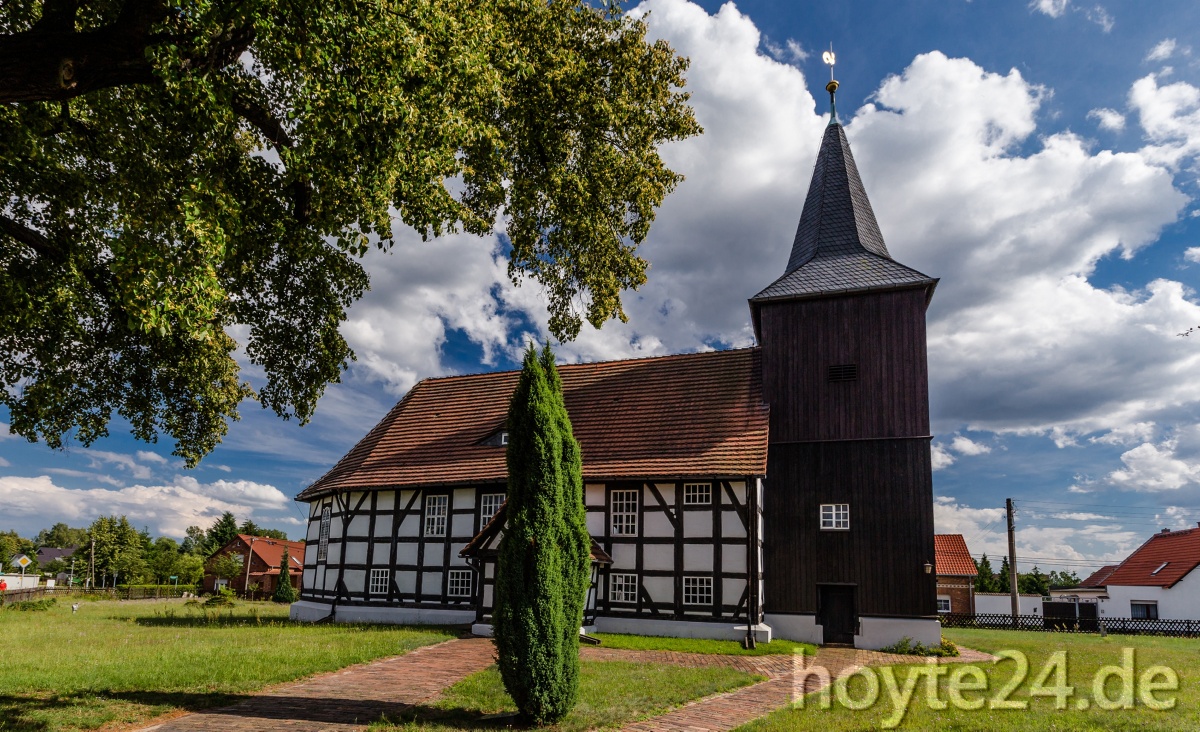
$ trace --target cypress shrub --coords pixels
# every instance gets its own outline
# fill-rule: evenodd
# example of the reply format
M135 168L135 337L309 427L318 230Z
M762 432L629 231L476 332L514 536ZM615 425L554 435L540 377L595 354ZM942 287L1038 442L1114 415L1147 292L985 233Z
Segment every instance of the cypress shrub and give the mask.
M498 557L493 624L500 671L505 687L521 712L530 721L541 724L557 721L567 714L578 699L579 683L578 635L587 588L589 543L583 506L580 450L572 435L559 380L548 345L539 356L532 344L524 357L522 372L510 402L507 455L507 522Z
M295 589L292 585L290 579L290 553L285 546L282 557L280 572L277 585L271 599L275 602L280 603L293 603L297 601L297 595Z

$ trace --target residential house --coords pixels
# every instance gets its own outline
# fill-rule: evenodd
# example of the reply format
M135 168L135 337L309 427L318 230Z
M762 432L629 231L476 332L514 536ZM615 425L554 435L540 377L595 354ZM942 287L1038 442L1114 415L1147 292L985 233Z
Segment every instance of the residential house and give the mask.
M722 638L749 634L878 648L907 637L930 645L941 641L937 616L925 313L938 280L895 262L883 240L840 122L830 115L784 273L748 301L756 347L560 367L566 405L582 450L588 530L610 563L598 564L594 624L602 631ZM291 608L294 619L473 624L485 611L486 564L462 554L505 501L506 413L518 372L423 379L332 469L296 497L308 504L309 524L301 600Z
M1200 564L1200 527L1175 531L1164 529L1150 538L1106 576L1096 580L1106 596L1100 600L1101 616L1142 619L1200 620L1200 571L1195 571Z
M286 550L290 558L289 570L291 584L299 591L303 588L302 580L306 542L289 541L266 537L238 534L229 542L211 555L206 565L206 573L202 581L202 590L214 593L218 588L227 586L239 594L244 594L247 587L257 585L257 597L270 597L278 585L283 555ZM241 563L242 569L235 578L217 577L209 571L212 559L223 555L232 555Z
M936 534L935 538L935 572L937 576L937 601L939 613L975 613L975 582L978 571L962 534Z

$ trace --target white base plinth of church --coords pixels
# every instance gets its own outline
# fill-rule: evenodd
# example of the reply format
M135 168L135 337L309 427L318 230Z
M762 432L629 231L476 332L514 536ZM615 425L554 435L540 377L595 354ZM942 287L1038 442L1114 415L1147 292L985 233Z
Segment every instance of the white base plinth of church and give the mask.
M412 608L356 606L342 605L337 607L336 614L332 619L336 622L355 623L371 623L409 625L467 625L475 620L476 614L474 610L460 610L436 608ZM300 601L290 605L290 619L311 622L326 619L330 614L331 604L308 601Z

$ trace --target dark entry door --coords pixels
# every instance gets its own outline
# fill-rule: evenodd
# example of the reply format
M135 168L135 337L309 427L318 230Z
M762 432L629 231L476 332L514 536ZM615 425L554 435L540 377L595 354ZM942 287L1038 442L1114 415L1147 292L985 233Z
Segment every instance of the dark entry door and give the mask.
M823 628L823 643L853 644L856 625L855 587L842 585L819 585L820 616L819 620Z

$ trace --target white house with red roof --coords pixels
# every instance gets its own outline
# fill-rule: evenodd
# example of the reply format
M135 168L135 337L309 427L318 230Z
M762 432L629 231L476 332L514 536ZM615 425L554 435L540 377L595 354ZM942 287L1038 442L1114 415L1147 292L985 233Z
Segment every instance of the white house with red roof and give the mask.
M1102 580L1106 598L1100 600L1102 616L1141 619L1184 620L1200 620L1200 571L1196 571L1200 563L1200 527L1176 531L1165 529L1154 535Z

